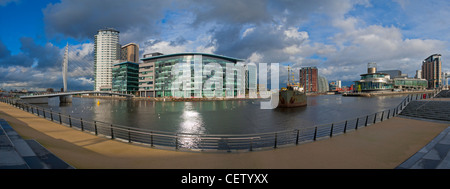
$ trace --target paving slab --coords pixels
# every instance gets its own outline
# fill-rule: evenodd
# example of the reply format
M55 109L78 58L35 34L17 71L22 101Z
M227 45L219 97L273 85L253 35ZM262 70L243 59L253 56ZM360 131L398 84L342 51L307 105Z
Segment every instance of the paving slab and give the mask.
M19 154L14 150L12 150L0 149L0 169L27 169L29 168Z
M447 143L450 139L450 126L444 130L429 143L415 154L396 168L400 169L450 169L450 144Z

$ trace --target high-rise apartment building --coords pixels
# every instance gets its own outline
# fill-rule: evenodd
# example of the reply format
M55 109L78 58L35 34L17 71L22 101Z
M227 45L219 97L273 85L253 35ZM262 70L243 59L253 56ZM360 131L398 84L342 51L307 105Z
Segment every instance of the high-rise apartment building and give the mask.
M139 62L139 47L137 44L133 43L130 43L121 47L120 59L122 62L125 61L137 63Z
M428 88L432 89L437 88L441 86L442 76L441 71L442 73L441 64L442 66L441 59L441 54L433 54L424 60L422 66L422 79L426 79L428 82Z
M100 29L95 36L94 51L94 91L110 91L112 88L112 72L113 64L117 63L117 61L120 57L119 32L119 31L112 29Z
M304 90L307 92L318 92L318 71L317 67L303 67L305 68L301 68L300 73L299 71L300 85L304 87Z

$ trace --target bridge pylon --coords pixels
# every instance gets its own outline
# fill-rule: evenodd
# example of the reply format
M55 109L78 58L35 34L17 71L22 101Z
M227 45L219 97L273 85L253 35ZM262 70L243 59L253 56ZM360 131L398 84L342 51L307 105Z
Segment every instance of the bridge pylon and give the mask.
M68 42L65 48L64 57L62 67L63 84L63 92L67 92L67 79L68 63Z

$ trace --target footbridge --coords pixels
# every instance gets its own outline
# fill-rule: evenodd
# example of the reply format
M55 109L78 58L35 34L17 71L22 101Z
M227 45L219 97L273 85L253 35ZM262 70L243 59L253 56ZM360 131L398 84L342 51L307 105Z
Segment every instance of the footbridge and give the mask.
M120 96L131 98L135 96L131 94L126 94L110 92L106 91L75 91L73 92L65 92L55 93L49 94L35 95L20 96L20 99L24 100L25 102L32 103L48 103L48 98L59 97L61 103L71 103L72 101L72 95L87 94L97 94L101 95Z

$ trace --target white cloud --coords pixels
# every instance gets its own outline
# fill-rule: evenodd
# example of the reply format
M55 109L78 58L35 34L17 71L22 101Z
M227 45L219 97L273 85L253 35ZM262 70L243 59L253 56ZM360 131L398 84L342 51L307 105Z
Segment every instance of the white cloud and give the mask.
M303 31L298 31L298 29L294 27L289 27L288 29L284 31L284 33L286 37L288 40L292 38L292 39L301 40L305 40L309 38L308 33Z
M255 29L255 27L250 27L252 28L248 28L243 32L242 37L243 38L247 36L248 34L252 33Z
M263 59L264 56L256 52L255 52L251 54L250 57L247 58L248 62L255 63L260 63L264 60Z

